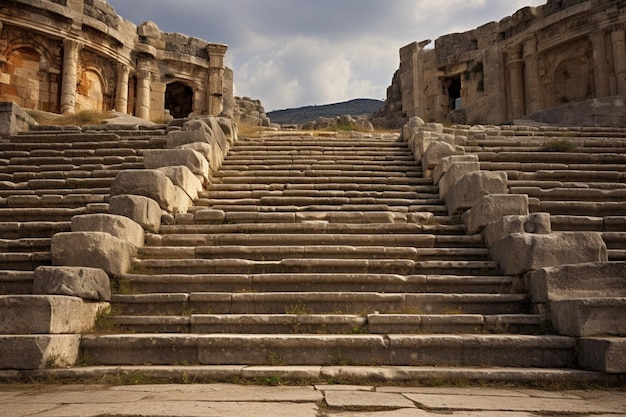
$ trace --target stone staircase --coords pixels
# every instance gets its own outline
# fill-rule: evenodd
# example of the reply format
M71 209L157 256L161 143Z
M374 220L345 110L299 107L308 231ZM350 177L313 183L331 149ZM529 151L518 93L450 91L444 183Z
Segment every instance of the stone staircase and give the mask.
M120 291L111 298L116 313L109 334L84 335L81 349L90 364L103 366L192 364L199 365L323 366L350 365L567 368L573 364L575 339L547 334L546 317L531 313L527 295L513 291L514 277L501 275L478 236L468 236L457 218L447 216L446 208L429 179L424 179L407 146L394 135L377 138L357 137L348 139L293 137L240 140L229 154L209 189L197 200L190 214L177 216L177 224L162 226L159 234L148 234L130 273L119 278Z

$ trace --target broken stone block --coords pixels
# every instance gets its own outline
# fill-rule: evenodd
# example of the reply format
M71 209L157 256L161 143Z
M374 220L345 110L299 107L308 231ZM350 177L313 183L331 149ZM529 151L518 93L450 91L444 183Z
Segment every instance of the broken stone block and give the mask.
M429 212L412 212L407 214L407 222L416 224L425 225L432 225L436 224L436 220L434 214Z
M517 233L527 233L546 234L551 233L551 219L549 213L532 213L528 215L507 215L494 222L487 224L482 231L482 235L485 245L489 248L498 242L508 234Z
M432 176L433 184L437 184L440 180L443 175L449 170L452 165L456 163L467 162L479 162L478 156L474 154L464 155L452 155L442 158L439 162L433 169Z
M68 232L55 234L52 238L51 250L53 266L79 266L97 268L101 269L111 275L118 276L127 273L131 266L133 257L136 252L136 248L126 241L115 237L108 233L100 232Z
M464 213L462 217L467 229L467 234L475 234L480 232L489 224L500 220L503 216L514 215L528 215L528 196L519 194L489 194L481 197L469 210ZM456 195L450 192L448 195L453 199ZM458 211L458 202L454 201L455 207ZM459 183L463 183L463 178ZM524 232L523 228L520 232Z
M177 187L160 171L155 169L151 170L129 170L118 173L111 186L111 196L127 194L139 195L150 198L157 202L162 209L172 213L177 203Z
M442 176L438 183L439 187L439 198L445 198L449 190L465 175L472 172L478 172L480 168L480 164L477 162L458 162L451 165L447 172Z
M624 312L626 308L626 297L594 298L563 300L549 302L549 315L551 323L556 332L561 335L578 337L601 336L626 336L626 316Z
M95 213L97 214L90 214L74 216L71 221L71 230L74 232L106 232L117 238L127 241L137 247L144 247L145 237L145 233L143 228L131 219L127 217L111 214Z
M226 216L224 211L222 210L202 209L204 210L199 210L195 212L194 217L195 222L199 224L219 224L224 222Z
M142 196L127 194L112 196L109 201L109 213L124 216L129 218L141 226L147 231L153 233L158 233L160 228L161 220L162 210L157 202L150 198Z
M436 141L430 143L424 154L422 158L422 167L426 170L431 170L435 168L439 164L442 159L449 156L462 154L464 152L462 150L458 150L452 145L444 141Z
M65 367L74 365L78 359L81 334L66 334L64 335L0 335L0 369L33 370L54 367Z
M519 275L542 268L563 265L591 262L608 262L607 249L600 233L590 232L562 232L549 234L539 234L517 233L507 235L496 244L490 248L491 258L498 262L503 273L507 275Z
M173 166L160 168L158 170L164 173L172 182L172 183L180 188L188 195L191 200L194 200L198 198L198 193L203 190L202 184L194 174L185 166Z
M86 300L105 301L110 301L111 297L110 283L109 276L101 269L81 267L60 267L40 266L35 270L33 282L33 293L45 295L62 295L82 298Z
M210 145L211 141L209 135L203 130L180 130L176 131L172 131L168 132L167 147L169 149L173 149L178 147L182 145L201 142L206 143Z
M583 369L607 373L626 373L626 338L620 337L598 337L596 338L583 338L579 340L577 352L578 352L579 364Z
M195 151L187 149L170 149L166 150L146 150L143 155L144 161L144 165L148 170L174 166L185 166L194 174L199 175L208 180L209 176L209 163L203 155Z
M4 318L0 322L0 334L70 334L87 332L93 329L97 313L109 307L107 302L87 302L77 297L50 295L2 295L0 299L0 317Z
M466 169L471 169L471 165L476 163L462 163L458 164L454 164L451 168L444 176L440 182L440 195L444 189L445 195L445 199L449 215L457 214L475 206L482 197L486 195L507 193L507 176L505 172L478 171L469 172L456 179ZM528 212L528 205L526 196L525 214ZM519 211L515 211L507 214L517 214ZM451 181L455 182L446 190ZM457 169L460 165L461 169ZM501 210L505 213L505 209Z

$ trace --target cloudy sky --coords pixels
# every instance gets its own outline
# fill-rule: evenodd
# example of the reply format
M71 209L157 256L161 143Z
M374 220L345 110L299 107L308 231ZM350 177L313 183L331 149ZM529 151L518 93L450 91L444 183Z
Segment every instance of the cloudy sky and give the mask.
M445 34L469 30L491 21L497 21L523 7L545 4L547 0L108 0L121 16L137 24L149 20L154 21L162 31L177 32L228 45L227 64L235 72L235 94L260 99L267 111L317 104L326 104L358 98L384 99L392 77L399 64L399 49L410 42L436 38Z

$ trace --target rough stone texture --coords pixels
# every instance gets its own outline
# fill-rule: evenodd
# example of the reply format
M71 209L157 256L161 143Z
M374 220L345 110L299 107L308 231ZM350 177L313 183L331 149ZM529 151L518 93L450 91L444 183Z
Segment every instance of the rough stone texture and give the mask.
M549 303L549 315L551 323L557 333L563 335L580 337L599 336L626 336L626 316L624 312L626 308L626 297L613 297L609 298L599 298L573 299L553 301Z
M527 233L546 234L551 233L551 221L549 213L532 213L526 216L505 216L494 222L487 224L482 232L483 241L488 248L494 245L507 235L514 233Z
M80 334L73 334L69 335L0 335L0 369L14 369L18 370L39 369L53 367L63 367L70 366L75 364L79 354Z
M475 163L462 163L458 164L454 164L451 168L444 176L440 182L440 195L443 190L449 215L453 215L473 207L485 196L493 194L502 195L507 193L507 176L505 172L477 171L467 173L459 177L462 173L471 168ZM485 222L489 217L495 221L499 209L503 214L524 214L528 213L527 196L526 201L525 210L518 211L511 207L516 198L521 201L523 197L513 197L506 207L498 208L495 207L491 208L487 206L492 200L484 200L482 205L475 211L472 217L476 226L480 226L480 220L477 218L482 209L485 211L484 218ZM494 201L494 203L505 203L506 199L498 197L498 201ZM454 185L449 186L451 181L454 181ZM461 165L461 169L456 168ZM455 182L454 178L458 178Z
M99 268L111 275L118 276L128 272L131 266L132 260L136 250L132 244L103 232L71 232L55 234L52 239L51 250L53 266L79 266Z
M191 200L196 200L198 197L198 193L203 190L202 182L185 166L170 166L168 167L158 168L159 171L164 173L172 182L176 186L183 190L188 195Z
M0 136L9 135L14 135L21 131L28 131L30 126L36 124L35 120L16 104L13 102L0 102ZM2 99L1 95L0 99Z
M74 232L103 232L111 234L113 236L126 241L137 247L143 247L145 240L145 233L143 228L131 219L124 216L109 214L95 213L97 214L90 214L74 216L71 221L71 230Z
M584 338L579 341L579 345L578 352L580 365L585 369L608 373L626 373L626 338L603 337L601 338Z
M176 166L185 166L194 174L199 175L208 180L209 176L209 164L206 158L201 154L193 150L173 149L167 150L148 150L144 151L144 164L147 170Z
M478 199L474 205L466 212L462 215L463 221L467 227L467 233L472 234L479 233L488 225L501 219L505 216L512 215L528 215L528 196L519 194L488 194ZM456 194L449 192L448 196L454 203L453 207L459 209L455 205L459 203L455 201ZM464 183L463 178L458 184ZM456 186L451 190L457 190ZM506 185L504 187L506 191Z
M518 275L537 269L554 266L592 262L607 262L607 248L599 233L591 232L560 232L562 233L542 234L516 233L507 235L490 249L491 257L498 262L503 274Z
M58 267L40 266L35 271L33 282L33 294L59 295L63 295L82 298L82 299L99 301L110 301L111 295L109 276L104 271L100 269L80 267Z
M3 319L0 323L0 334L68 334L88 332L92 329L95 323L96 315L99 311L108 307L108 303L86 302L77 297L50 295L1 295L0 300L0 315Z
M454 163L467 162L478 162L478 156L474 154L470 154L466 155L451 155L447 157L442 158L433 170L432 174L433 184L437 184L440 180L443 175L447 172Z
M448 157L454 155L459 155L464 153L464 150L459 150L452 145L446 142L442 141L436 141L430 143L424 154L422 158L422 166L424 169L431 170L436 167L443 158Z
M169 149L174 149L183 145L186 145L194 143L205 143L211 145L211 140L210 136L207 132L203 130L175 130L168 132L167 147Z
M599 297L626 297L626 262L616 262L604 263L587 263L543 268L530 272L524 276L525 285L534 303L542 303L559 300L580 299Z
M264 108L260 100L255 100L248 97L235 97L236 106L235 106L233 118L237 122L253 126L261 126L270 127L270 120L267 116Z
M212 210L206 209L204 210L199 210L195 212L194 217L195 222L202 224L219 224L224 222L226 215L223 210Z
M172 213L186 212L190 203L189 199L185 193L171 182L166 175L155 169L153 170L129 170L118 173L111 187L111 196L127 194L133 194L147 197L156 201L163 210ZM184 200L179 193L184 194L187 201Z
M109 201L109 211L111 214L124 216L129 218L141 226L147 231L153 233L158 233L160 228L162 211L158 203L154 200L150 198L142 196L127 194L112 196Z

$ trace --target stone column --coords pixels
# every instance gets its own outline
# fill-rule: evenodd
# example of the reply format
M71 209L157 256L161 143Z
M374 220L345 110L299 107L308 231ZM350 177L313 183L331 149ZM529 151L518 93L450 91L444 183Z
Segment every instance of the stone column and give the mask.
M224 63L227 46L220 44L209 44L207 47L207 51L209 55L209 76L207 92L207 108L206 110L209 115L218 116L222 112L223 108L224 78Z
M122 64L118 64L117 72L117 76L115 108L116 111L127 114L128 112L128 95L129 83L130 69L128 65Z
M63 42L64 51L63 58L62 81L61 89L60 108L60 112L63 114L71 114L75 112L76 107L77 82L79 53L82 47L80 43L74 40L66 39Z
M136 109L136 116L143 119L148 120L150 119L150 94L151 90L150 86L151 80L151 61L149 56L142 56L138 58L137 86Z
M610 95L610 88L608 68L607 58L606 43L605 39L607 35L603 29L601 31L590 34L590 40L592 44L593 54L594 76L595 97L605 97Z
M626 38L624 29L612 31L611 36L613 51L616 80L617 92L620 95L626 95Z
M522 44L516 44L510 46L506 51L508 56L507 67L509 70L510 94L511 118L516 119L522 117L525 113L524 84L524 63L522 57Z
M523 50L524 74L525 97L526 107L526 114L531 114L541 110L543 103L541 83L539 72L539 66L537 54L537 40L535 36L524 39Z

